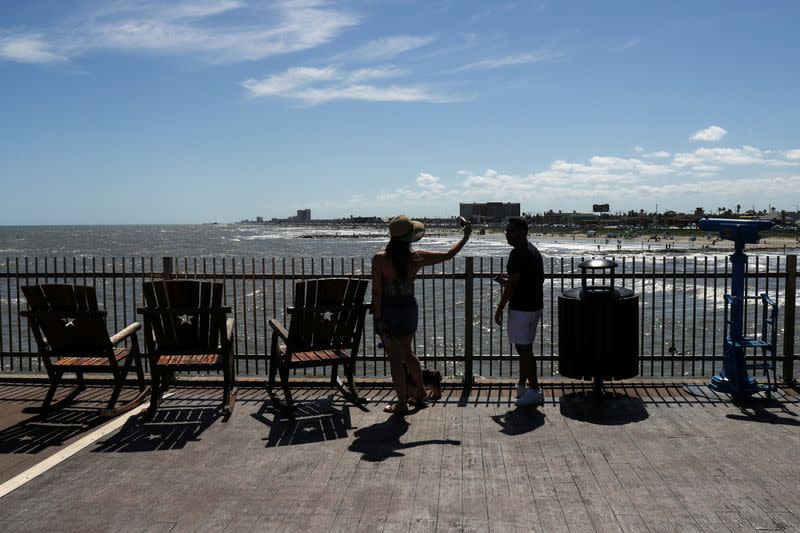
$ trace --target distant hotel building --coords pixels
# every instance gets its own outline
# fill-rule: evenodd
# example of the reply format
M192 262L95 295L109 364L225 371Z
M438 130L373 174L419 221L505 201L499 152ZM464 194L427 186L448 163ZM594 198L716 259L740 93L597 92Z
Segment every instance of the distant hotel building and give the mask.
M502 222L506 220L510 217L516 217L520 216L520 203L512 203L489 202L487 203L460 203L460 216L474 222L483 221L491 221Z
M311 210L309 209L299 209L301 210L297 210L297 214L296 219L299 222L310 222L311 220Z

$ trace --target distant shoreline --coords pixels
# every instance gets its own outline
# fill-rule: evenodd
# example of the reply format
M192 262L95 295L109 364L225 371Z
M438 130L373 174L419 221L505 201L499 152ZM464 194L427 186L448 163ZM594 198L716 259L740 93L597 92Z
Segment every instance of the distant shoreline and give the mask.
M682 230L668 229L634 235L610 231L596 231L597 235L593 237L588 237L586 231L550 229L549 231L540 231L542 227L532 227L528 239L533 242L552 243L569 242L586 246L588 251L595 247L599 247L596 251L605 253L610 252L626 255L633 255L643 252L733 252L733 242L720 239L712 234L695 230ZM768 234L756 244L748 244L745 250L757 250L761 252L782 252L800 249L800 241L797 237L775 232L763 232ZM376 232L334 233L305 233L294 237L300 239L372 239L384 237L383 227L373 226ZM462 233L460 228L433 227L429 229L424 237L456 237ZM485 230L485 236L501 237L503 232L499 227ZM615 236L606 237L610 234Z

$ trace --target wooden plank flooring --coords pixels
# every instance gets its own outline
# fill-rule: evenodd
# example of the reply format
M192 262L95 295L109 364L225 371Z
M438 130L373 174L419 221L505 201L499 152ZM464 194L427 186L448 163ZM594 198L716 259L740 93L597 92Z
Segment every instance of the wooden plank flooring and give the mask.
M482 385L467 393L448 387L441 401L406 417L388 416L380 408L393 397L388 389L362 390L371 399L366 412L351 406L326 389L297 389L298 411L294 419L275 413L262 388L240 388L236 411L227 421L219 415L219 388L176 388L152 422L135 416L121 430L88 447L0 500L2 531L61 530L125 531L547 531L800 531L800 396L792 389L781 390L774 402L758 399L740 407L700 386L661 383L628 383L601 401L585 395L581 386L556 382L546 387L547 404L539 410L514 408L511 386ZM73 406L46 418L22 411L36 405L46 389L37 385L5 384L0 387L0 481L4 481L102 424L92 413L101 406L109 390L100 386L85 392Z

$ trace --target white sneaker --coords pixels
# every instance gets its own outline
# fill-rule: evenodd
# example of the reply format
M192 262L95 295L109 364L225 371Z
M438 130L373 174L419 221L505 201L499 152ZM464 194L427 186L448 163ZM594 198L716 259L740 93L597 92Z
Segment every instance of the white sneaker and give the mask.
M522 397L525 393L527 389L526 390L526 386L521 384L517 384L516 387L516 398L518 399Z
M539 405L544 405L544 398L542 392L539 390L528 388L522 397L521 397L516 401L516 405L521 407Z

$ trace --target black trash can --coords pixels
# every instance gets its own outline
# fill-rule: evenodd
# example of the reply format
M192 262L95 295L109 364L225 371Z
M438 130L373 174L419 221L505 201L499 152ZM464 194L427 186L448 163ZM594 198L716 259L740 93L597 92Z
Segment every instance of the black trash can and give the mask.
M558 297L559 305L559 373L565 377L582 380L593 380L596 394L602 393L602 381L627 379L637 376L639 371L639 299L630 288L614 287L614 273L617 263L606 259L592 259L581 263L582 285L568 290ZM593 284L598 274L604 283L597 285Z

